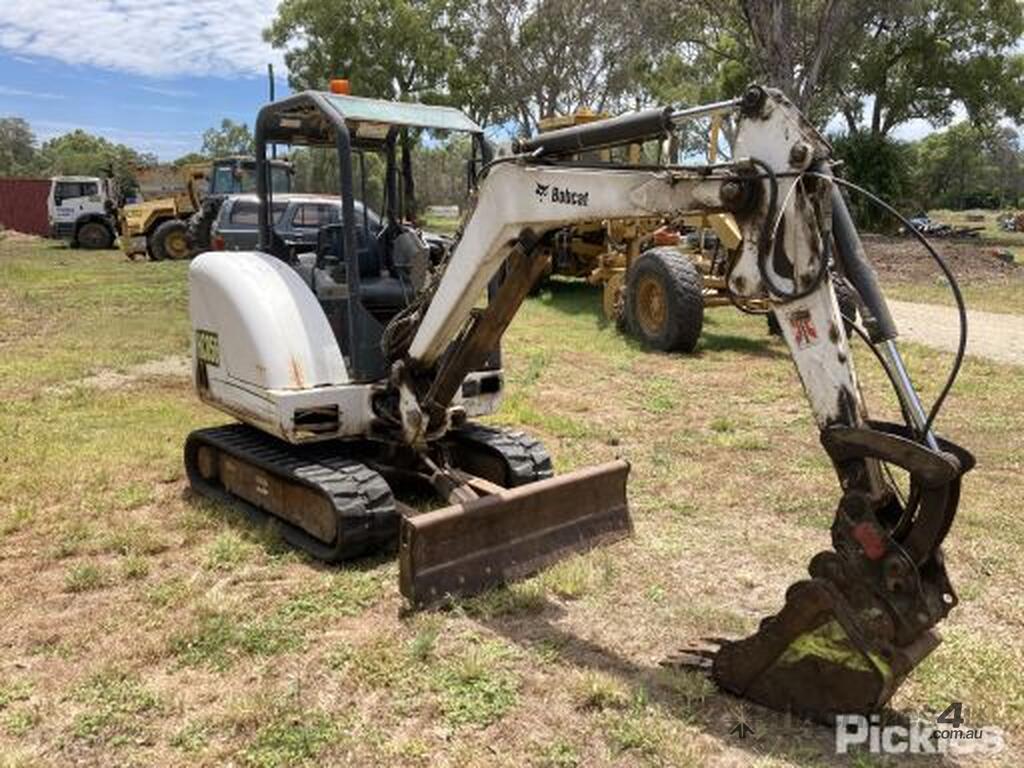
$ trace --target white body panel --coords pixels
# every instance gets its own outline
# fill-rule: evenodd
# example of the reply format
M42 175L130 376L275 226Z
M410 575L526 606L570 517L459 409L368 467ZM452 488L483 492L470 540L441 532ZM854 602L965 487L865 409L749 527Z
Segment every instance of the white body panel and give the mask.
M518 234L528 227L540 235L553 229L606 219L625 219L654 215L670 217L689 211L712 212L725 210L720 194L726 176L700 175L683 171L655 171L607 168L595 169L534 165L525 160L496 165L484 179L472 214L410 348L409 355L425 368L435 362L466 322L476 301L509 253ZM794 187L792 171L805 169L815 157L827 157L829 146L790 103L778 94L770 96L763 114L753 119L739 119L735 156L755 157L774 171L778 181L777 204L787 224L779 229L783 250L797 276L814 275L823 256L823 242L806 189ZM776 312L818 424L859 423L862 407L848 344L830 281L826 278L814 293L792 302L773 297ZM757 262L758 249L767 214L767 183L762 182L761 198L752 209L735 215L743 236L740 256L731 272L732 290L739 296L766 297ZM414 436L422 418L409 418L405 434ZM777 282L788 288L793 284L770 267ZM799 165L790 160L796 153L805 158ZM763 168L756 167L759 177L764 177Z
M566 168L501 164L491 170L480 188L478 200L446 270L446 274L429 307L410 348L409 355L426 366L436 361L459 331L522 230L528 226L539 233L568 225L615 218L635 218L684 211L724 211L719 195L721 181L703 181L690 177L687 183L677 183L677 173L648 171Z
M106 203L110 195L109 183L105 180L97 177L77 176L60 176L52 178L47 203L47 214L49 227L52 236L70 240L74 237L77 221L90 216L106 216ZM57 198L58 184L66 186L70 183L78 185L93 185L97 193L88 195L76 195L60 198L59 205Z
M349 383L346 367L332 330L315 296L295 271L282 261L258 252L207 252L192 261L189 272L190 294L190 312L194 329L210 331L230 340L230 344L220 349L221 362L232 379L266 390L293 390Z
M340 438L362 438L368 436L373 418L372 395L384 384L351 384L344 359L329 323L317 299L298 273L282 261L261 252L207 252L194 259L189 270L190 307L194 382L201 400L247 423L293 443ZM461 406L471 418L494 412L500 403L501 389L467 398L457 394L452 406ZM501 371L485 371L467 375L467 382L502 376Z

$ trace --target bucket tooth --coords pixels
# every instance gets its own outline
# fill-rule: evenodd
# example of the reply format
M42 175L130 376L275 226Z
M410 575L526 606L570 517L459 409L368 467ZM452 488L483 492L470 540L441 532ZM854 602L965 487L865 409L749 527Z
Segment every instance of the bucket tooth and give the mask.
M474 500L403 519L400 536L400 591L412 604L419 606L438 602L453 596L467 595L529 575L569 555L626 537L633 531L625 492L629 463L619 460L490 494Z

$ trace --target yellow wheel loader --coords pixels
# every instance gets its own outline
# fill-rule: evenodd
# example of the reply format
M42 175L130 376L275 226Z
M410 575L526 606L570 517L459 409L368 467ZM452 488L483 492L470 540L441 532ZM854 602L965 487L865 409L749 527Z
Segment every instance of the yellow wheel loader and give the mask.
M180 169L181 186L174 194L123 206L120 213L121 246L127 257L146 256L154 261L187 259L210 248L210 229L223 201L228 195L255 191L255 161L252 157L232 156L217 159L209 163L187 164ZM276 192L291 191L291 165L284 160L271 162L272 182Z
M427 605L525 576L565 555L630 534L626 462L620 460L555 476L543 445L520 431L483 426L474 419L496 410L504 389L499 340L548 261L552 239L567 227L608 221L729 213L743 234L728 288L744 300L766 301L779 322L826 452L840 480L830 546L810 560L808 575L779 596L782 607L751 636L692 653L686 661L705 666L721 688L773 708L824 721L839 713L867 713L883 707L907 675L940 642L933 629L958 603L943 562L942 545L957 510L961 478L974 464L971 454L933 431L941 400L926 412L902 363L894 325L839 190L830 146L781 93L753 85L738 99L687 109L661 108L540 135L511 157L493 158L480 128L459 110L307 91L264 106L255 125L260 247L252 252L206 252L189 269L194 384L200 399L237 419L237 424L192 432L185 444L185 468L195 491L276 521L288 542L331 562L397 545L402 593L413 606ZM435 269L419 232L403 222L396 147L407 129L467 133L476 149L474 206L457 241ZM337 155L342 220L323 226L313 253L299 254L272 229L267 149L272 143L324 147ZM666 136L687 120L723 112L737 116L735 160L711 165L639 164L620 168L580 161L578 152ZM863 334L904 405L901 423L872 421L860 393L850 344L829 275L830 263L857 289ZM355 173L367 152L380 154L386 169L385 226L372 231L356 212ZM909 496L893 485L889 467L903 468L910 476ZM423 512L407 502L434 494L443 507Z

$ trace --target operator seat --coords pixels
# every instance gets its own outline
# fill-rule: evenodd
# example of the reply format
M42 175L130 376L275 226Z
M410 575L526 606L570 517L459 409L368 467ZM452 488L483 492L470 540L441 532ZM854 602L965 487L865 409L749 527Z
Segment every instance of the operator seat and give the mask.
M390 316L405 308L415 293L415 289L407 278L397 276L398 269L389 268L388 243L399 241L381 237L375 237L362 226L356 228L356 244L360 283L360 296L363 304L375 314ZM337 257L342 251L343 228L341 224L332 224L322 228L317 249L317 273L313 282L318 287L322 285L326 288L331 283L345 283L344 268Z

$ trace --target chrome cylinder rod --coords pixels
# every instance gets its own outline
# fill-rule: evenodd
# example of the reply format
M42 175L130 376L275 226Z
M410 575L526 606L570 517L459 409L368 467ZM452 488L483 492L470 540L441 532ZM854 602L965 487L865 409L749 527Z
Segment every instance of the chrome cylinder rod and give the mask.
M925 432L927 416L920 399L912 383L896 344L893 340L886 340L880 346L880 350L897 386L897 393L917 431L923 434L926 444L933 450L938 450L939 446L931 429Z
M669 119L673 125L678 125L685 122L735 110L742 105L742 99L739 98L692 107L674 110L669 114Z

